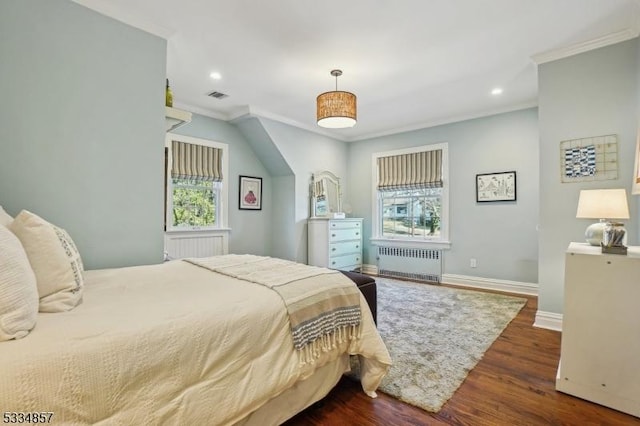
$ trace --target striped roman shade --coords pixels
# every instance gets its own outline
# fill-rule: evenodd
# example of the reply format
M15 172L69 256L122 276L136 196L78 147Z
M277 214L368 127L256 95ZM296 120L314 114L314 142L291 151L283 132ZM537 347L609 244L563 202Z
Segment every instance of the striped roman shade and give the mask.
M172 141L172 161L171 174L172 178L195 179L209 181L222 181L222 150L217 148L194 144L187 143L176 141Z
M378 190L395 190L429 188L442 187L442 150L432 150L427 151L377 158L378 172Z

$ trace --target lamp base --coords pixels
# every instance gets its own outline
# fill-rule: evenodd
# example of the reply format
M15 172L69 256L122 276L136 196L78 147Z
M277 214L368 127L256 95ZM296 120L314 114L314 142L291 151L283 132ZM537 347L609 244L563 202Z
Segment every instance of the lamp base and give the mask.
M585 231L585 238L588 243L593 246L600 246L603 240L604 230L606 226L606 222L602 221L595 223L591 224Z

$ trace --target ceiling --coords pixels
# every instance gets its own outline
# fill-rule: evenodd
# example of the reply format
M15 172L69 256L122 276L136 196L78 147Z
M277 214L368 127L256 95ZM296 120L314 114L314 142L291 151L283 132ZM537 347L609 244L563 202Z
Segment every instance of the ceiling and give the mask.
M275 0L74 0L78 3L167 39L167 74L173 91L175 106L225 120L251 115L267 117L347 141L357 140L537 105L537 64L637 36L640 28L640 0ZM315 123L315 99L318 94L335 89L335 80L329 72L337 67L344 72L338 80L338 89L355 93L358 98L358 122L354 128L332 130L319 128ZM214 90L229 95L221 100L206 96ZM498 86L504 90L500 96L493 96L490 91ZM209 76L217 71L223 77L216 81Z

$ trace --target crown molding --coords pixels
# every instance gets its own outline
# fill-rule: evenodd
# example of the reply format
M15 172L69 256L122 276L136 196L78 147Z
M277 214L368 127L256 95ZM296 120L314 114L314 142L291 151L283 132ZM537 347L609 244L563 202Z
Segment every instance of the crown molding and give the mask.
M216 119L224 121L230 121L230 117L228 115L211 110L204 108L184 103L176 101L174 101L174 107L178 108L194 113Z
M548 51L536 54L531 57L532 61L538 65L549 62L565 58L599 48L604 47L632 39L639 36L640 32L639 28L629 28L624 30L606 35L598 38Z
M259 118L263 118L282 123L305 130L334 139L342 141L348 141L343 136L327 131L325 131L318 127L305 124L281 115L275 114L265 110L249 106L247 106L237 110L229 117L229 122L237 122L247 118L255 117Z
M506 107L493 109L475 113L453 116L439 120L427 122L423 122L402 127L394 128L378 132L370 133L345 139L346 142L352 142L397 134L424 129L432 127L465 121L495 115L536 107L539 105L536 99L535 101L526 102Z
M131 26L165 39L169 39L176 31L172 29L158 25L148 20L135 15L124 9L104 0L72 0L73 2L106 16L114 19Z

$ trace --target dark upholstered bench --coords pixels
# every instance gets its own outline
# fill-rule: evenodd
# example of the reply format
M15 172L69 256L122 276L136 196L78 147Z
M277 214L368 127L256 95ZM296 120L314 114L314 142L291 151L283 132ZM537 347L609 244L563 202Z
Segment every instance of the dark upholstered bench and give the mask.
M340 271L354 282L362 293L366 300L372 313L374 321L377 325L377 288L375 280L373 277L356 272Z

